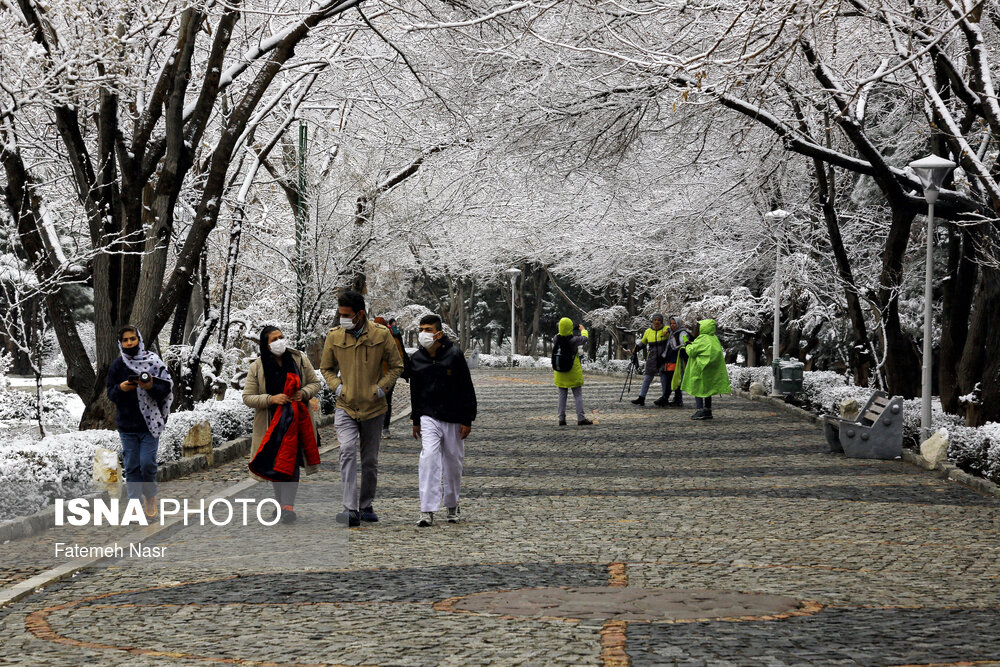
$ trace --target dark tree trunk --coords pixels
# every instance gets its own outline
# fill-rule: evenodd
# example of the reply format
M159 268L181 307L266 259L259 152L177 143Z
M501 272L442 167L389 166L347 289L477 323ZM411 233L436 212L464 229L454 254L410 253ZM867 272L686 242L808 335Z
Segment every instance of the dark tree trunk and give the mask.
M944 410L952 414L959 414L961 407L958 400L960 394L959 367L969 330L969 320L978 272L977 267L973 260L973 243L960 226L948 225L948 279L944 281L942 293L942 330L939 355L939 392Z
M877 301L883 322L885 342L885 373L887 389L891 394L909 398L919 395L921 384L920 358L914 340L902 330L899 313L899 290L902 284L903 262L914 214L902 205L893 205L892 210L892 221L886 241L879 291Z
M959 390L964 394L972 393L978 388L981 395L981 406L966 406L968 426L977 426L989 421L1000 421L1000 377L1000 354L995 353L1000 347L1000 273L994 269L984 267L980 274L966 342L959 367L958 378Z

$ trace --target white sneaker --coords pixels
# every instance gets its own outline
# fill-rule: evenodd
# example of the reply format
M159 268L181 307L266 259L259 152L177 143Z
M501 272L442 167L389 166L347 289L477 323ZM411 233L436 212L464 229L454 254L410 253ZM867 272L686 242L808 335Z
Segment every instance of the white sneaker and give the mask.
M417 527L429 527L433 525L433 512L422 512L419 520L417 523Z
M382 434L382 439L390 439L391 435L389 429L385 428L387 429L383 429Z
M461 513L460 508L461 507L457 506L452 508L447 508L447 519L448 523L458 523L461 518Z

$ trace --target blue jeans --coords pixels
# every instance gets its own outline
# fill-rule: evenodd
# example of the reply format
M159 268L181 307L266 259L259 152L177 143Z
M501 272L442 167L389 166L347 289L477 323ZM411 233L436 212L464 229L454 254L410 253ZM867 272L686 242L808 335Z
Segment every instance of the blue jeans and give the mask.
M158 438L154 438L148 431L141 433L131 433L119 432L122 448L128 498L141 500L143 496L150 498L154 497L157 492L156 478L157 472L157 465L156 461L158 445Z

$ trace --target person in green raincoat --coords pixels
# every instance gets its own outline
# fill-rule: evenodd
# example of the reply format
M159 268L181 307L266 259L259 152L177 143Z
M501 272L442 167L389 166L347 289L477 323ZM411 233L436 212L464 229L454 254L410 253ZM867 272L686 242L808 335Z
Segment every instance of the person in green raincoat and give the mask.
M557 354L572 357L572 367L566 371L554 370L554 383L558 390L558 417L560 426L566 425L566 407L569 390L573 393L577 415L578 426L590 425L594 423L586 418L583 406L582 389L584 382L579 351L588 344L589 340L585 329L581 329L582 335L573 336L573 323L571 319L563 317L559 322L559 334L553 338L553 365L555 369L555 358Z
M682 348L688 358L683 368L680 388L686 393L695 397L697 411L691 418L697 420L705 420L712 419L712 396L732 393L723 349L716 335L716 323L714 319L702 319L694 330L695 339Z

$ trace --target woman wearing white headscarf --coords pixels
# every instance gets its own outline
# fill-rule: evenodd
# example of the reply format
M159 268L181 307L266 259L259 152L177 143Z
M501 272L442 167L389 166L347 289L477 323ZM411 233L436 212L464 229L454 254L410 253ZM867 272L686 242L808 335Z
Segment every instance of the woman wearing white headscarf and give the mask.
M145 499L144 510L149 517L157 514L156 494L157 454L159 438L166 425L172 400L173 383L165 364L157 354L146 349L141 336L136 328L130 325L121 329L119 333L120 356L111 363L107 376L107 396L116 406L116 424L121 439L128 499Z
M669 317L669 324L670 335L668 341L665 358L665 364L664 368L670 382L669 386L674 390L674 399L668 403L665 396L664 403L670 407L683 407L682 394L680 387L680 381L683 374L684 358L678 353L691 339L691 335L679 317ZM669 395L670 389L666 393Z

